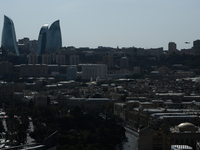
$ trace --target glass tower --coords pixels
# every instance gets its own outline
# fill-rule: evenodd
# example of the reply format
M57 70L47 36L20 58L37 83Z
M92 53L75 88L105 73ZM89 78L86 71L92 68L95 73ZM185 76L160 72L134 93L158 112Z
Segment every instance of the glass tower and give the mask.
M60 48L62 47L62 43L61 32L59 22L59 20L58 20L54 22L53 22L49 29L48 28L46 43L46 47L45 52L49 53L50 52L55 52Z
M48 24L46 24L43 26L42 27L39 34L37 46L36 53L39 55L41 55L45 53L46 44L46 40L48 28Z
M17 43L16 38L15 32L14 25L13 21L8 17L4 15L4 22L3 26L2 37L1 46L2 46L4 50L12 52L17 54L18 57L20 55L19 52Z

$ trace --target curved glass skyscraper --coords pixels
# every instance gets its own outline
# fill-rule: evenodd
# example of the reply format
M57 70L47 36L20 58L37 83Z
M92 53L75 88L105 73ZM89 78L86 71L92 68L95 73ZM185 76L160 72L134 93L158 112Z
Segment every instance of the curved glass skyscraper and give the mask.
M48 24L46 24L43 26L42 27L39 34L37 46L36 52L39 56L40 55L45 53L46 44L46 40L48 28Z
M14 25L13 21L8 17L4 15L4 22L3 26L2 37L1 46L2 46L4 50L8 50L9 51L17 54L17 56L19 56L19 52L17 43L16 38L15 32Z
M49 29L48 28L46 43L46 48L45 52L54 52L58 49L62 47L62 43L61 32L59 22L59 20L58 20L54 22L53 22Z

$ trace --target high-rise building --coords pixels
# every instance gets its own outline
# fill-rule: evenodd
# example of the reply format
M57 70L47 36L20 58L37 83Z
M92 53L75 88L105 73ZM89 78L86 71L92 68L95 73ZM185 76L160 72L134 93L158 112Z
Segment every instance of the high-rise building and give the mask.
M30 53L28 56L28 64L38 64L38 58L37 54L33 53Z
M37 48L36 53L39 55L41 55L45 53L46 43L46 39L48 28L48 24L45 24L45 26L44 24L40 30L40 31L38 39Z
M42 54L42 64L51 64L51 54Z
M18 39L18 47L20 54L27 53L29 53L29 45L30 47L29 42L30 44L29 40L30 42L29 38L25 37L22 39Z
M122 57L120 60L120 68L128 68L129 64L128 66L128 58L126 57Z
M200 40L196 40L194 41L193 42L193 48L194 52L196 55L200 55Z
M49 53L50 52L56 52L58 49L62 47L62 42L61 33L59 21L58 19L57 21L53 22L49 29L48 30L46 40L46 45L45 52Z
M168 53L171 54L174 52L175 53L177 49L176 43L174 42L169 42L168 45Z
M56 55L56 63L59 65L65 65L65 55L58 54L60 55Z
M2 37L1 46L2 46L4 50L14 53L16 53L17 56L21 55L19 53L19 52L17 43L16 38L15 32L14 25L13 21L8 17L4 15L4 22L3 26Z
M70 55L70 65L78 65L79 63L79 55Z
M29 51L35 53L36 53L37 45L37 40L30 40L29 43Z
M77 68L75 67L71 67L67 68L67 79L70 80L75 80L77 76Z
M112 55L110 56L109 54L108 56L104 56L103 59L104 64L106 64L108 68L108 69L113 68L113 56Z

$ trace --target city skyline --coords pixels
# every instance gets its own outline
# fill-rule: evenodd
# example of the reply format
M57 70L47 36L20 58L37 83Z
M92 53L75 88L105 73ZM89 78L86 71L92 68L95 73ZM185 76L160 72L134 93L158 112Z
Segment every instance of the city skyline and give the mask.
M195 40L200 39L200 19L197 18L200 13L199 7L200 1L196 0L190 1L185 0L181 1L174 1L170 0L164 2L156 0L148 1L143 0L139 1L125 0L92 1L90 0L82 1L78 0L74 1L67 1L61 0L56 2L51 0L47 3L40 1L29 1L21 0L17 2L12 0L10 1L1 1L0 5L4 6L0 11L2 15L0 22L1 32L3 28L3 15L9 16L14 21L17 40L26 37L37 40L40 29L45 23L50 24L56 20L60 20L60 25L62 32L62 45L65 46L86 47L95 48L99 46L114 47L132 47L132 46L144 48L151 48L164 47L164 51L168 49L168 42L175 42L177 45L177 49L191 48ZM185 42L190 42L190 44L186 44Z

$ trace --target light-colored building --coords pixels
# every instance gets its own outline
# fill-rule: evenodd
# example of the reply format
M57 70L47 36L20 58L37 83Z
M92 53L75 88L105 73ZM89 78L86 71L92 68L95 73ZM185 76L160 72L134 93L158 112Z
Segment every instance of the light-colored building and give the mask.
M96 80L98 78L107 78L107 65L103 64L82 64L82 79L86 80L90 80L91 79Z
M159 56L163 55L163 47L159 47L161 48L153 48L146 50L149 52L149 56L161 57Z

